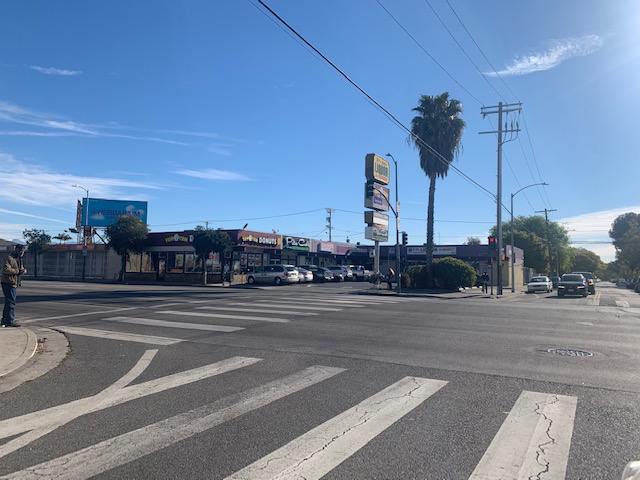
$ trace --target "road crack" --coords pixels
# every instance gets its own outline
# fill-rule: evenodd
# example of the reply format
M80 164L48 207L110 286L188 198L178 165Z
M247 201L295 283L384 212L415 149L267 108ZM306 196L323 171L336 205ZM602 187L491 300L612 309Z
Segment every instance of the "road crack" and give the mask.
M549 402L545 402L542 406L538 403L536 403L536 408L535 413L542 417L548 424L545 433L549 440L538 445L536 452L536 462L543 468L538 473L529 477L529 480L541 480L541 476L549 472L550 464L544 457L546 454L546 449L555 443L556 440L551 436L550 431L554 421L544 414L543 410L545 406L554 404L559 402L558 396L554 395L553 401Z

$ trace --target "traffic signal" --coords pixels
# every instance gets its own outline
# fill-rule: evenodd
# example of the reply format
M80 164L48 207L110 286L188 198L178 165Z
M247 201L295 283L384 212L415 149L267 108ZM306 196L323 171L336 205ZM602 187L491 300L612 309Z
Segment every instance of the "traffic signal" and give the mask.
M490 236L489 235L488 240L489 251L497 251L497 245L496 238L492 236Z
M374 191L375 191L373 182L366 182L365 185L365 198L369 198L374 196Z
M408 237L407 233L403 231L402 234L402 245L405 246L408 244Z

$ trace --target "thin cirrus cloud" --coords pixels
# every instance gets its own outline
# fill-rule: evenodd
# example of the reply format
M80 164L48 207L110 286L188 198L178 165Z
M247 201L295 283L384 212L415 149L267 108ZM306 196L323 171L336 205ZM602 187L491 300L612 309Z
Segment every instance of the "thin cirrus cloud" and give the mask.
M215 133L181 130L152 130L113 123L101 124L88 124L72 121L60 115L40 112L11 103L0 100L0 124L21 125L21 129L0 129L0 136L63 137L105 138L125 139L161 143L187 147L203 146L213 153L228 156L232 156L232 147L240 143L263 143L249 140L225 136ZM192 143L189 139L193 137L202 138L208 140L218 140L211 144L200 145ZM26 130L25 126L32 128ZM171 136L179 138L166 138Z
M74 211L77 198L85 194L78 189L70 186L74 184L79 184L90 190L91 197L106 198L120 198L124 196L131 197L127 192L131 189L137 192L141 190L156 190L165 188L148 182L138 182L115 178L99 177L82 177L53 171L41 166L23 163L10 154L6 153L0 153L0 176L3 180L3 185L0 189L0 201L3 205L14 204L26 206L45 206L49 208L61 207L70 211Z
M45 67L34 65L30 65L29 68L33 70L46 75L67 76L73 76L80 75L83 73L82 71L63 69L52 67Z
M248 181L252 179L236 172L224 170L208 169L204 169L202 170L183 170L175 171L174 173L181 175L202 179L209 180L234 181Z
M555 40L551 41L548 49L544 51L536 52L523 56L517 56L511 64L502 70L495 72L485 72L486 75L493 76L511 76L524 75L540 71L549 70L572 58L584 56L594 53L603 45L603 40L600 36L591 34L580 37Z

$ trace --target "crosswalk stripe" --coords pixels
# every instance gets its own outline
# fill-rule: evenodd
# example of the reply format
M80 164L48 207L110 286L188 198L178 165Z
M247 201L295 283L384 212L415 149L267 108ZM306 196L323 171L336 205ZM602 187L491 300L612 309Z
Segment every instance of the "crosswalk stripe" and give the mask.
M308 312L303 312L284 310L265 310L266 307L261 309L243 308L234 307L212 306L200 306L195 309L221 310L226 311L235 311L251 313L255 313L284 314L302 316L311 316L318 315L318 313Z
M300 299L301 300L290 299L292 300L280 299L260 299L260 302L276 303L280 303L296 305L299 303L303 303L305 305L316 305L320 306L325 305L345 307L352 308L363 308L365 305L349 304L329 304L325 302L317 301L311 301Z
M51 327L52 328L66 333L84 336L95 337L116 340L157 345L166 346L181 342L183 340L174 338L135 334L119 332L91 329L79 327L61 326Z
M294 307L298 310L309 310L326 311L335 312L342 311L342 308L318 307L312 307L302 306L295 304L273 303L258 303L250 302L252 303L242 302L235 302L230 305L246 306L265 307L274 307L289 308ZM266 301L265 299L261 301Z
M54 478L61 480L87 479L121 466L208 430L228 421L255 410L341 373L344 369L335 367L313 366L302 371L216 402L106 440L94 445L46 462L15 472L4 477L8 479L31 479Z
M321 478L360 449L395 422L414 409L444 386L448 382L415 377L406 377L400 381L390 386L330 420L295 439L286 445L228 477L227 480L238 480L242 479L261 480L280 478L286 479L303 478L308 480Z
M109 317L102 320L125 323L173 328L182 329L188 329L209 331L232 332L245 329L242 327L237 327L217 325L201 324L194 323L174 322L152 319L133 317Z
M514 406L471 476L469 480L526 479L540 476L544 472L544 479L564 479L567 465L577 402L577 397L523 391Z
M290 320L282 318L277 318L254 316L235 315L197 312L171 311L159 311L156 313L163 314L170 314L184 316L191 316L213 318L219 318L241 320L261 321L265 322L280 323L289 323Z
M349 300L319 299L311 297L298 296L294 297L278 297L277 299L291 300L308 301L319 302L329 304L352 305L383 305L382 303L373 301L371 302L364 300Z

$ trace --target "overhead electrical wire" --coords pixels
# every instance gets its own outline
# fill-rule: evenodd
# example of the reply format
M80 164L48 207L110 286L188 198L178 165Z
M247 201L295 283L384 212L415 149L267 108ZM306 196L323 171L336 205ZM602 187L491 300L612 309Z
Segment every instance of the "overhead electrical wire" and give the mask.
M221 222L233 222L237 221L239 222L260 220L293 216L300 215L317 212L326 210L324 208L315 209L299 212L268 216L260 217L245 218L227 219L220 219L200 220L189 222L184 222L172 224L167 224L149 225L155 227L166 226L189 225L187 224L203 223L210 222L208 223Z
M409 134L414 140L418 144L426 149L439 161L447 165L470 183L495 200L495 195L489 190L476 181L446 159L430 145L414 133L399 120L388 110L377 101L353 80L320 51L307 40L274 11L262 0L255 0L260 4L307 45L332 67L348 82L376 106L379 111L383 112L385 116L397 126Z

